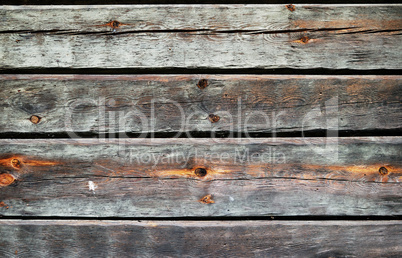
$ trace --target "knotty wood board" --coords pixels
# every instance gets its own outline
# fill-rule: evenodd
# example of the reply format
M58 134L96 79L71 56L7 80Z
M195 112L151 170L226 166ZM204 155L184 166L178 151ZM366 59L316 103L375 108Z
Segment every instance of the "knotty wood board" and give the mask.
M266 133L323 130L370 130L401 129L402 121L401 111L402 81L400 76L334 76L270 75L194 75L0 75L0 133L22 132L27 133L89 132L94 133L133 133L200 132L221 132ZM209 85L203 89L197 87L198 81L206 79ZM212 123L208 118L209 114L219 115L220 121ZM31 115L42 117L38 124L33 124L30 120Z
M396 221L117 221L98 221L22 220L0 220L0 255L4 257L74 257L78 256L91 257L202 257L287 257L291 256L346 257L400 257L402 253L401 241L402 235L402 221Z
M377 5L295 5L295 10L291 11L284 5L109 5L81 6L77 5L63 6L0 6L0 69L37 68L208 68L212 69L259 68L277 68L312 69L316 68L339 69L401 69L402 52L401 39L402 18L402 4Z
M402 211L402 198L401 137L348 137L344 138L271 138L247 139L128 139L108 139L104 140L92 139L64 139L0 140L0 167L1 175L0 200L4 203L0 209L0 214L4 216L67 216L114 217L195 217L239 216L306 215L400 215ZM209 195L214 203L200 203L200 199ZM207 173L203 176L195 173L196 168L204 168ZM381 167L386 168L386 173L379 173Z

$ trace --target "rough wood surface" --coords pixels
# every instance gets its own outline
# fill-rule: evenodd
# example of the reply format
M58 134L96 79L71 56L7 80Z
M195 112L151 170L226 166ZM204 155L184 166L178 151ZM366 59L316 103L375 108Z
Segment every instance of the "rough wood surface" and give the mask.
M300 215L400 215L402 211L402 184L401 137L361 137L355 138L278 138L242 139L107 139L103 142L96 139L64 140L0 140L1 200L4 204L0 209L0 214L7 216L51 216L185 217Z
M402 121L401 111L402 83L402 76L314 76L288 75L284 76L272 75L0 75L0 133L25 132L31 133L62 132L121 133L178 132L221 132L266 133L323 130L366 130L401 129ZM211 114L219 117L218 122L208 118ZM35 115L40 119L30 119Z
M246 221L127 221L42 221L0 220L0 256L5 257L145 257L295 257L400 257L402 253L402 221L396 221Z
M402 5L395 4L381 5L296 5L294 10L283 5L150 5L46 6L0 6L0 69L29 68L292 68L311 69L318 68L341 69L400 69L402 57L401 33L402 25L401 13Z
M143 4L141 5L149 4L189 4L188 0L59 0L56 2L53 0L2 0L2 4L7 5L95 5L128 4ZM192 0L190 4L282 4L285 2L282 0ZM342 0L331 0L331 4L384 4L384 0L348 0L350 1ZM293 0L292 3L297 5L302 4L322 4L322 0ZM386 3L390 4L394 3L399 5L400 1L396 0L387 0Z

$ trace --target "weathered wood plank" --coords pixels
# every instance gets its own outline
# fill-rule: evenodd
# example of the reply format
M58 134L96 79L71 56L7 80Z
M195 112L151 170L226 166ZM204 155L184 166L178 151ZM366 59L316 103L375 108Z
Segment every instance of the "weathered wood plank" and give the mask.
M8 5L92 5L133 4L150 4L188 4L188 1L184 0L58 0L56 3L52 0L3 0L1 4ZM190 4L283 4L285 1L277 0L193 0ZM342 0L331 0L331 4L384 4L384 0L348 0L350 1ZM295 4L322 4L322 0L293 0L292 3ZM398 4L401 3L397 0L387 0L386 3L389 4Z
M2 21L0 25L0 69L29 68L296 68L311 69L318 68L341 69L400 69L402 57L401 35L402 23L401 17L402 5L296 5L294 10L283 5L177 5L57 6L0 6Z
M402 76L338 76L256 75L0 75L0 133L25 132L32 133L63 132L122 133L187 132L221 132L266 133L323 130L368 130L401 129L402 123ZM210 113L220 117L219 122L209 118ZM42 119L30 121L31 116L37 116Z
M3 216L92 216L107 217L112 216L131 217L242 216L301 215L400 215L402 211L402 163L401 159L402 137L365 137L359 138L335 138L219 139L111 139L104 142L96 139L30 140L0 140L1 200L4 204L0 211ZM202 198L211 195L212 201L207 198L200 202Z
M147 257L292 257L296 255L302 257L400 257L402 253L402 221L396 221L233 221L104 221L46 221L0 220L0 255L6 257Z

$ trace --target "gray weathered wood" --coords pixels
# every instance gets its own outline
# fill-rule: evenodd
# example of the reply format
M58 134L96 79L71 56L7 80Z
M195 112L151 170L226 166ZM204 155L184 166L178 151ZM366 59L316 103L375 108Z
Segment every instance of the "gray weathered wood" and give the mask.
M402 257L402 221L396 221L137 221L74 221L0 220L0 256L5 257L296 257Z
M401 69L402 52L401 37L402 21L401 17L402 5L295 5L296 9L292 12L283 5L130 5L68 6L0 6L0 69L29 68L297 68L308 69L319 68L342 69Z
M108 139L101 141L94 139L64 139L0 140L0 184L0 195L4 205L0 209L0 214L7 216L58 216L181 217L302 215L400 215L402 211L402 184L401 137L362 137L358 138L316 138L204 139ZM214 203L206 204L198 201L210 194ZM206 176L195 172L199 168L205 168Z
M191 132L195 131L214 132L224 131L252 133L259 132L282 132L324 130L366 130L401 129L402 123L401 110L402 76L306 76L288 75L284 76L272 75L0 75L0 133L25 132L36 133L79 132L108 133ZM209 114L220 115L220 121L212 123L208 118ZM208 85L203 90L196 86L201 79L207 80ZM40 123L35 124L30 121L32 114L41 117Z

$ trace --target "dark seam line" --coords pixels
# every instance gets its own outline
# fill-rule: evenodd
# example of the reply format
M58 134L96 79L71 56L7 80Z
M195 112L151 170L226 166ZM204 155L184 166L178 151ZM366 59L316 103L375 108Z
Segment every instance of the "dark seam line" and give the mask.
M125 139L134 138L266 138L281 137L285 138L304 137L357 137L370 136L374 137L391 136L402 136L402 128L395 129L386 129L364 130L355 130L333 131L322 130L300 131L270 133L258 132L246 134L242 132L214 131L212 132L207 131L203 132L196 131L194 132L158 132L142 134L143 133L113 133L101 134L93 132L74 133L79 138L100 138L104 139L115 138ZM52 138L56 139L71 138L68 132L50 132L32 133L6 132L4 133L0 133L0 139L43 139Z
M277 216L274 214L268 214L263 216L227 216L201 217L197 216L179 217L119 217L115 216L111 217L103 216L98 217L72 216L68 217L64 216L16 216L0 216L0 220L17 220L15 219L24 220L96 220L135 220L139 221L146 220L157 220L161 221L165 220L170 221L222 221L265 220L270 221L274 220L289 221L330 221L341 220L343 221L352 220L356 221L361 220L365 221L370 220L402 220L402 215L377 216L377 215L362 216L334 215L335 216L327 215L319 215L309 216L311 215Z
M305 69L281 68L230 68L209 68L205 67L189 68L172 67L168 68L20 68L0 67L0 74L100 74L104 75L125 74L140 74L144 75L149 74L197 74L229 74L236 75L240 74L259 75L402 75L402 69L370 69L366 70L346 69L329 69L325 68Z
M66 30L18 30L0 31L0 34L24 33L31 34L61 35L93 35L91 34L100 35L114 35L129 34L152 33L158 34L179 33L186 33L209 32L202 35L215 34L237 34L235 33L244 34L275 34L288 33L309 32L332 31L344 30L349 29L357 29L360 27L345 27L343 28L333 28L313 29L309 29L279 30L226 30L204 29L181 29L159 30L136 30L118 31L114 30L100 31L88 31ZM400 31L400 30L365 30L361 32L387 32Z

